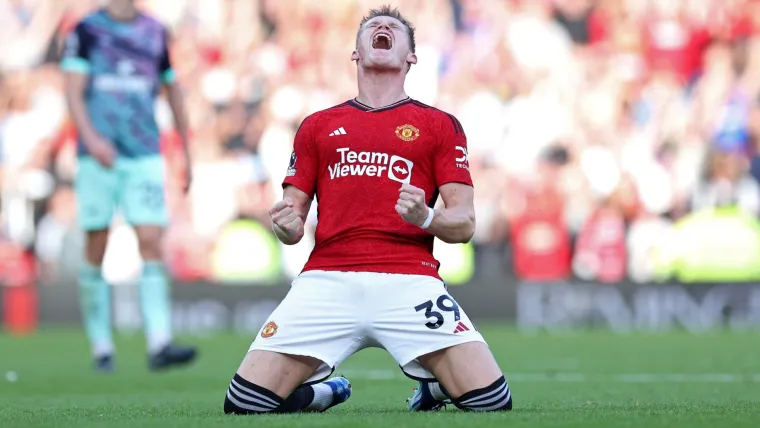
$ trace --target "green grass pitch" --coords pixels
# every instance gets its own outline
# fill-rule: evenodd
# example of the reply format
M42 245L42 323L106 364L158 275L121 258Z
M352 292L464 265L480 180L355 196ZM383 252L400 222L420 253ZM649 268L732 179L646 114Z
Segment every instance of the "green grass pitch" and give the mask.
M408 414L404 403L415 383L403 377L391 358L379 350L363 350L338 369L353 382L353 396L347 403L322 414L245 417L224 416L221 405L230 378L250 343L250 338L228 335L185 340L201 346L201 359L191 368L154 375L147 371L142 337L120 337L116 374L99 375L92 372L85 340L78 331L45 332L23 339L0 334L0 427L183 427L353 427L468 427L671 427L760 427L760 335L720 333L696 336L683 333L619 336L603 332L526 336L505 327L491 326L482 330L509 379L515 401L515 411L502 414L472 414L453 409L431 414Z

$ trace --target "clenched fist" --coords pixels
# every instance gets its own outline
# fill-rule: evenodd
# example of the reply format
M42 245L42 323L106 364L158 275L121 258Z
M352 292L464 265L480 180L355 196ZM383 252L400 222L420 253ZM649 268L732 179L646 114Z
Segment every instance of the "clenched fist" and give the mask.
M296 238L302 236L304 232L304 221L300 216L293 208L294 202L289 196L275 203L273 207L268 211L273 224L273 228L276 234L281 237L286 237L290 239Z
M403 184L399 190L399 197L395 206L397 213L407 222L415 225L421 227L425 224L429 214L429 210L426 202L425 191L410 184Z

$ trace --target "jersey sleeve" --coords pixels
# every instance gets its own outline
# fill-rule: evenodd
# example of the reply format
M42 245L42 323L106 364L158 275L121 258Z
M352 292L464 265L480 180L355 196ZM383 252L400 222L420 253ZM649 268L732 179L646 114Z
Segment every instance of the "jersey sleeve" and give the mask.
M89 74L91 70L90 52L93 44L93 37L88 31L84 23L80 22L66 40L61 66L62 70L68 72L84 74Z
M447 114L447 118L441 128L439 135L439 145L434 158L434 172L436 184L439 188L445 184L455 182L473 186L469 168L466 136L460 123L454 116Z
M283 189L291 184L311 197L313 197L316 190L318 165L318 158L314 140L314 133L313 128L315 120L310 116L304 120L296 133L294 141L294 148L289 161L286 177L283 183Z
M162 52L159 64L159 72L162 83L169 85L176 82L176 74L172 66L171 62L169 49L170 39L169 32L165 28L163 31L163 43Z

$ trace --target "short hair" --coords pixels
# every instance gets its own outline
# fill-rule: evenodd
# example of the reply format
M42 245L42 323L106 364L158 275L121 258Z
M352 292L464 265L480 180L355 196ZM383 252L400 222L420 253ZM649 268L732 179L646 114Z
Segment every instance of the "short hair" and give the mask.
M407 28L407 32L409 39L411 52L415 53L416 48L415 35L415 26L410 22L399 12L398 8L393 8L389 5L384 5L377 9L371 9L367 15L362 18L357 32L356 43L357 48L358 48L360 37L363 27L368 21L377 17L385 16L393 18L399 21Z

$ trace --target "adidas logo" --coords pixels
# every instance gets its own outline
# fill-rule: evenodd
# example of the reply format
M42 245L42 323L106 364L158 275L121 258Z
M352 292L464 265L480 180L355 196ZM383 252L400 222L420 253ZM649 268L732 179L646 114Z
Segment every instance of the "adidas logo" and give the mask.
M469 331L469 328L463 323L461 322L460 321L454 331L455 335L457 333L468 331Z
M346 135L347 133L343 127L340 127L328 135L331 136Z

